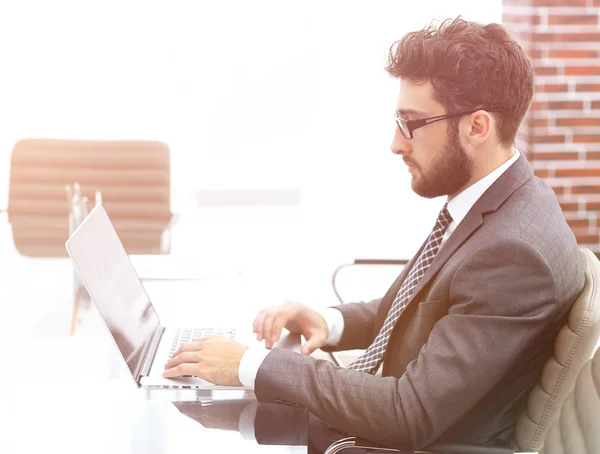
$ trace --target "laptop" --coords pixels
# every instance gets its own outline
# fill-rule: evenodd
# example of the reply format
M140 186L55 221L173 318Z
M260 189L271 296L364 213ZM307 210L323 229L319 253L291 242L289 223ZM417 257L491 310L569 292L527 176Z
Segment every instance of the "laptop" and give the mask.
M163 378L164 365L179 347L195 338L211 335L219 335L235 338L239 336L233 328L172 328L163 326L131 261L103 205L98 203L66 242L65 246L89 294L96 305L137 386L149 389L242 389L245 387L219 386L197 377L184 377L173 379ZM299 352L301 340L297 335L284 335L275 347L286 348ZM250 333L243 333L246 342Z

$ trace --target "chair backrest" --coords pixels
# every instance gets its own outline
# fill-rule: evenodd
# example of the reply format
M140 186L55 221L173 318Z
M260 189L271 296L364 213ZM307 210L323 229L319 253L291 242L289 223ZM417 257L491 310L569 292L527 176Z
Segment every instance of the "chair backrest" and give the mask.
M541 454L595 454L600 453L600 350L597 350L593 358L584 365L577 378L574 388L567 397L561 409L559 418L553 423L547 435Z
M93 202L95 191L101 191L103 202L126 248L129 253L156 253L160 251L163 232L171 220L170 201L170 155L168 146L162 142L150 141L105 141L38 139L27 139L19 141L14 147L11 158L8 215L12 228L15 245L20 254L34 256L66 256L64 243L68 237L68 206L64 186L78 182L82 193Z
M548 432L559 416L561 407L569 392L574 388L577 377L584 364L591 358L596 348L600 334L600 295L599 291L600 269L600 262L590 250L582 248L587 263L584 288L574 303L570 311L567 323L560 330L555 343L554 354L545 364L539 381L530 393L527 404L518 416L516 430L516 441L518 448L524 451L539 451L543 446Z

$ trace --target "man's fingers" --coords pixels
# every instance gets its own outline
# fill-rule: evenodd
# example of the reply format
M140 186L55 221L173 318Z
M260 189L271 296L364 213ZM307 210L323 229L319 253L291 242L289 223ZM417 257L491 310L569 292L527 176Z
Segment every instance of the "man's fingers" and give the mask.
M263 309L258 313L253 322L253 332L257 334L257 338L260 333L261 333L262 329L263 322L264 316L266 309Z
M260 319L257 324L257 341L261 341L266 338L266 331L269 318L270 320L271 314L270 310L264 310L261 314Z
M279 340L282 330L287 322L287 317L282 313L280 313L275 316L272 327L270 339L272 343L276 342Z
M283 328L286 324L289 318L287 313L281 310L273 315L271 322L271 326L268 335L265 331L265 342L268 349L272 348L273 344L279 340Z
M291 309L292 305L289 301L281 305L265 309L264 309L258 314L253 323L253 330L257 335L257 340L260 341L265 340L265 343L268 349L280 338L281 332L288 322L292 313Z
M304 343L301 348L301 353L304 355L310 355L316 348L313 343L309 342Z
M179 354L175 356L166 363L164 367L165 369L169 369L183 363L198 363L201 358L201 354L196 351L192 352L186 352Z
M202 350L203 346L202 345L202 341L204 338L200 340L198 340L194 339L191 343L188 343L181 346L172 356L172 358L173 358L180 354L185 352L198 351Z
M301 348L301 353L304 355L309 355L313 352L318 348L324 344L324 339L320 336L313 336L304 343Z
M195 364L186 363L182 363L172 368L165 370L162 376L166 378L171 378L185 376L192 376L198 374L198 366Z
M270 311L265 315L263 323L262 331L261 336L262 334L262 338L258 340L260 340L264 339L268 343L271 337L271 333L274 316L275 315L273 311Z

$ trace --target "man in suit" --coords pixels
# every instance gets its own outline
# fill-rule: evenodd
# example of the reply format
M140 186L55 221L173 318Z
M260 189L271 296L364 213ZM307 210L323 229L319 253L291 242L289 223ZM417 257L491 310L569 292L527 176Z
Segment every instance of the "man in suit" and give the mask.
M584 261L552 190L535 176L525 157L514 145L517 130L531 102L534 86L532 65L518 44L497 24L482 25L458 19L410 33L391 47L387 72L401 81L392 151L403 159L412 177L412 190L424 197L446 196L446 203L425 243L382 298L366 303L351 303L317 312L299 303L288 303L261 311L253 324L258 336L270 347L284 328L304 334L303 355L278 349L259 351L223 339L201 339L184 347L166 366L166 376L194 374L215 382L253 386L258 401L287 403L304 407L325 423L378 443L395 447L418 449L437 440L479 443L508 443L512 439L517 415L553 348L553 342L584 282ZM319 347L338 350L367 349L366 353L347 369L306 356Z

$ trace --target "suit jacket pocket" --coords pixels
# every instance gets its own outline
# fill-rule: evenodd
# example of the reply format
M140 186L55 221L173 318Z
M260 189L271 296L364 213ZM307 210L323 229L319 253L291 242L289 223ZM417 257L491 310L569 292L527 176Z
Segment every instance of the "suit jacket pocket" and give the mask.
M399 325L395 331L397 337L390 340L384 361L384 373L400 377L406 370L407 365L412 361L417 358L420 350L427 341L432 330L436 323L444 316L447 306L445 300L434 300L421 302L415 306L407 308L409 311L406 318L400 318Z
M442 314L445 309L445 305L443 300L434 300L432 301L425 301L418 304L417 310L415 316L418 317L434 314Z

